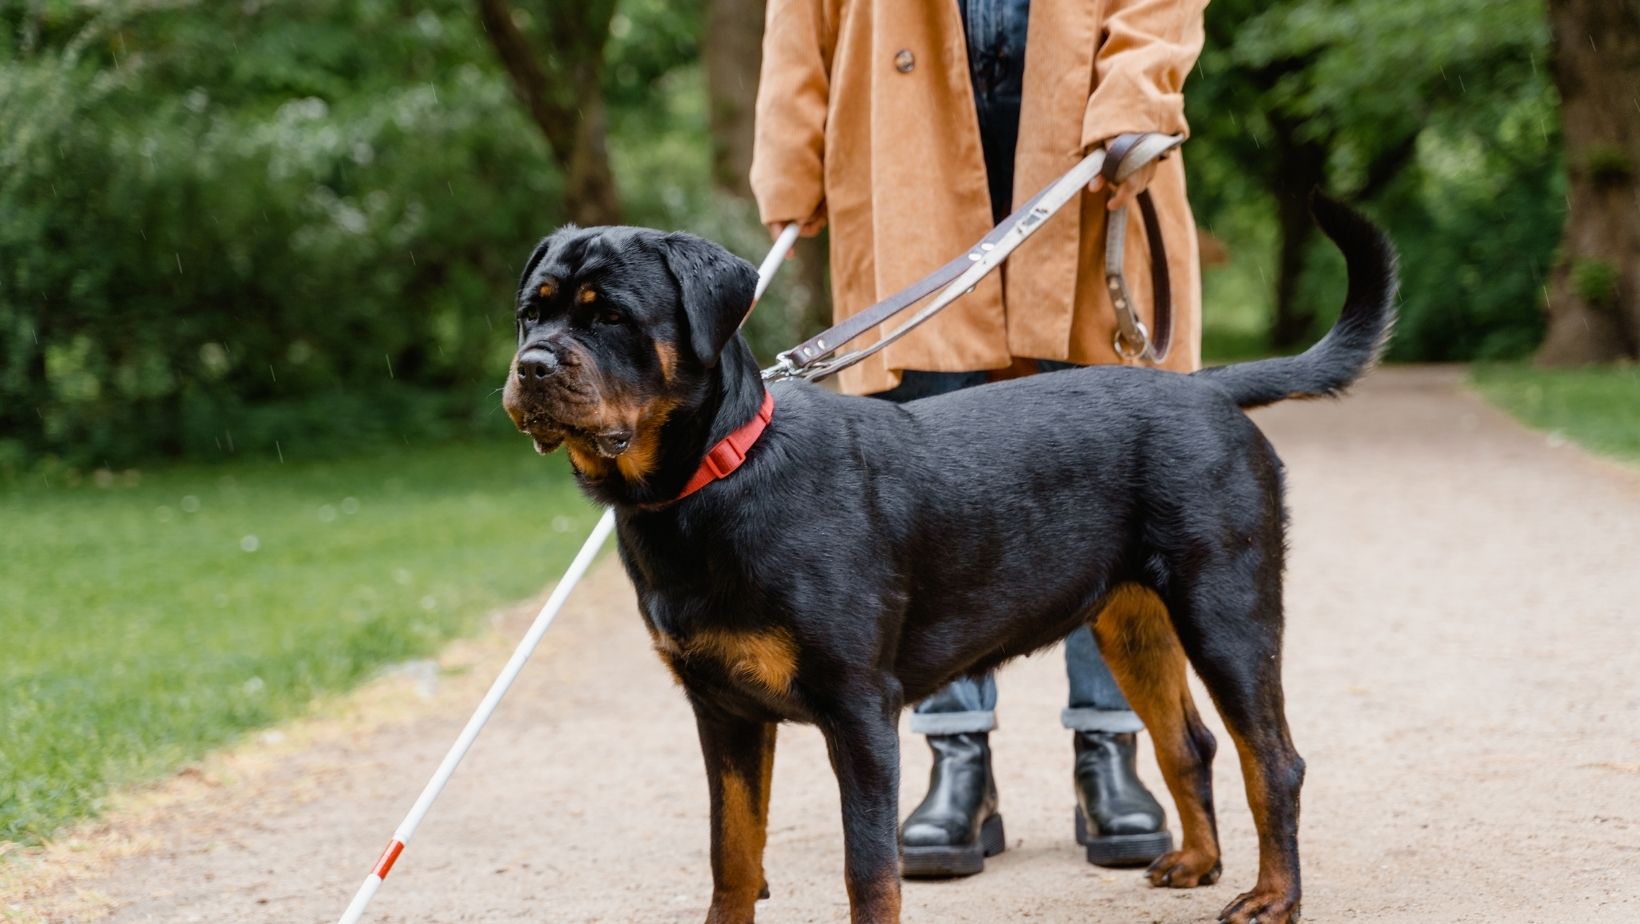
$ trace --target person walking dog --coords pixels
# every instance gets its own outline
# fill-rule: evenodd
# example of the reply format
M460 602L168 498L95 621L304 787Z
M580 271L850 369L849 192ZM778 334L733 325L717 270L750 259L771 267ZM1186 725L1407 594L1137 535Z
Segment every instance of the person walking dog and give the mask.
M1056 0L939 0L922 4L877 0L768 0L750 182L762 217L773 231L794 220L811 236L829 222L835 319L840 321L913 282L962 251L1095 147L1127 132L1185 133L1182 87L1202 47L1205 0L1110 0L1102 4ZM997 273L911 335L840 374L842 391L900 401L929 397L1012 375L1122 360L1113 344L1117 326L1102 277L1106 209L1125 206L1148 186L1159 214L1172 282L1176 340L1162 367L1187 372L1199 366L1200 280L1195 226L1186 196L1183 160L1177 154L1143 169L1113 191L1097 178L1078 208L1063 209ZM996 685L990 676L957 681L916 706L910 727L926 736L934 757L929 792L901 827L902 868L908 877L976 874L1005 845L987 734L996 727ZM1084 627L1064 647L1070 695L1061 721L1074 735L1075 830L1091 862L1108 866L1144 865L1171 848L1164 811L1135 772L1136 734L1142 729ZM1139 222L1128 222L1125 274L1150 325L1149 249Z

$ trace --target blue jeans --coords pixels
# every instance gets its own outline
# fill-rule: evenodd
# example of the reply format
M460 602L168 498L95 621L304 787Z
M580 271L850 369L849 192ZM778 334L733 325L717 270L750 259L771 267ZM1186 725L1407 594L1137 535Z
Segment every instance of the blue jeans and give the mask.
M1137 732L1144 726L1126 701L1099 652L1091 630L1084 625L1069 636L1064 647L1069 690L1067 705L1060 716L1063 726L1076 731ZM988 732L996 728L997 689L993 675L976 678L959 678L916 705L910 724L913 732L930 735ZM902 403L985 383L986 372L932 372L906 371L899 386L873 396ZM1068 368L1069 364L1045 361L1040 363L1043 373Z

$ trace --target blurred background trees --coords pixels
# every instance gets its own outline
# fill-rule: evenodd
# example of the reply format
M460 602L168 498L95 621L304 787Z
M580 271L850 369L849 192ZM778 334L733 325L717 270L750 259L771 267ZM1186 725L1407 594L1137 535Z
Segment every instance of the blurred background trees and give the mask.
M562 221L636 223L691 229L755 258L767 245L744 186L764 0L233 0L0 0L0 470L43 465L116 466L151 457L303 454L505 425L491 395L511 348L509 303L517 265L534 241ZM1301 346L1325 323L1341 268L1311 232L1303 201L1315 184L1358 198L1388 224L1403 249L1406 305L1395 357L1421 361L1542 357L1559 362L1635 355L1640 338L1640 211L1635 208L1636 157L1640 157L1640 0L1395 0L1214 0L1207 49L1189 86L1191 187L1201 221L1228 249L1228 263L1207 273L1208 355L1228 357ZM815 244L761 306L748 331L764 353L791 343L826 314L823 255Z
M517 97L545 136L563 182L562 211L573 221L585 225L619 224L621 209L608 154L607 127L602 93L587 91L603 83L604 53L615 8L615 0L587 0L567 3L559 0L532 3L528 8L502 0L476 0L486 36L512 82Z
M1546 364L1570 364L1640 357L1640 150L1640 0L1551 0L1549 5L1553 36L1553 73L1559 93L1570 186L1562 255L1554 272L1549 331L1538 357Z
M1199 218L1240 254L1229 275L1255 264L1262 282L1247 297L1269 293L1255 332L1278 350L1306 345L1331 318L1315 316L1332 303L1316 287L1338 276L1332 249L1319 243L1307 211L1308 192L1319 185L1367 204L1388 225L1404 256L1403 318L1393 349L1395 358L1422 361L1511 358L1528 353L1541 337L1544 295L1564 203L1553 93L1548 80L1548 32L1539 0L1450 0L1437 4L1380 0L1217 0L1208 6L1208 36L1199 71L1185 89L1194 133L1188 149Z

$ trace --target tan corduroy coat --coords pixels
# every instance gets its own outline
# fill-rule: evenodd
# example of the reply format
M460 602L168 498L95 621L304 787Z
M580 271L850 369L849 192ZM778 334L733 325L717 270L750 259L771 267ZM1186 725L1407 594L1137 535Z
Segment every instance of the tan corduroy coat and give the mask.
M993 225L958 0L768 0L751 182L765 223L805 219L823 207L829 221L835 316L840 321L922 277L983 237ZM1014 188L1016 206L1048 184L1113 135L1132 131L1185 132L1182 86L1202 47L1205 0L1036 0L1031 4ZM861 395L891 388L902 370L962 371L1006 368L1017 357L1097 363L1118 362L1112 343L1116 323L1102 280L1106 196L1085 193L1019 249L1004 267L915 333L841 375L843 390ZM1195 226L1186 196L1183 158L1177 153L1163 162L1151 186L1167 244L1175 303L1175 341L1165 367L1188 371L1199 364L1200 277ZM1126 278L1149 323L1149 253L1137 216L1128 225Z

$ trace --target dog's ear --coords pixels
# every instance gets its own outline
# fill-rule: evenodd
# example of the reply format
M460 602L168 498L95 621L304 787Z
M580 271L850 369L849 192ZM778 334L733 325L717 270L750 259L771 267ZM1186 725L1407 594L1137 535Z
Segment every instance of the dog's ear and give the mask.
M689 330L689 345L696 358L707 368L713 368L750 308L757 282L757 273L750 263L730 253L719 245L686 233L674 233L658 237L655 242L678 287Z

